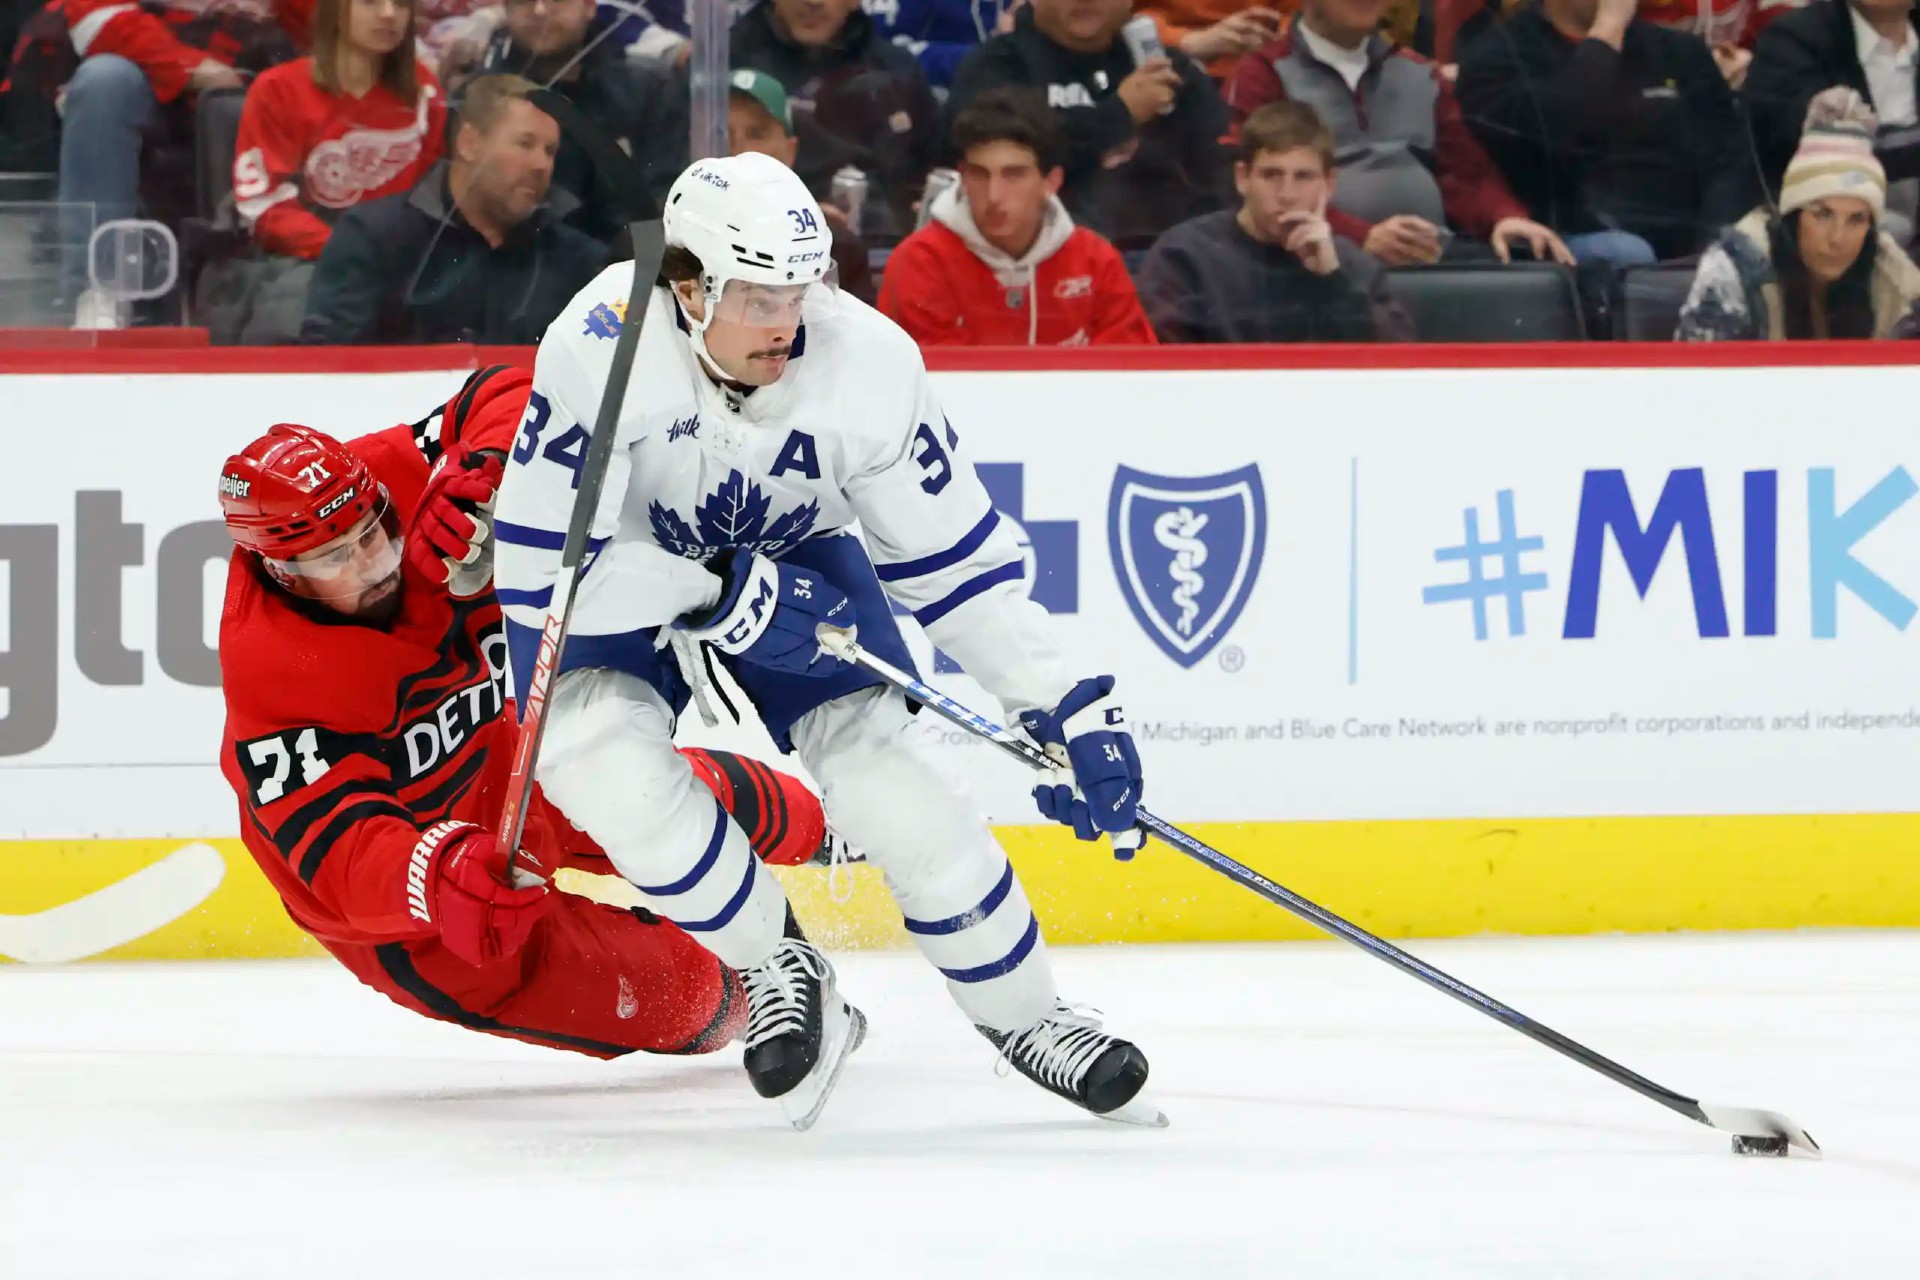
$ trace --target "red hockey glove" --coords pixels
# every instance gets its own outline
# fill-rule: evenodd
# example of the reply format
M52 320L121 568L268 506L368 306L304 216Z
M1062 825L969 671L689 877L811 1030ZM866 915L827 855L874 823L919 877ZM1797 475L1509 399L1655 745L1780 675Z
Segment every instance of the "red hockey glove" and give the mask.
M528 888L510 888L506 883L506 850L490 832L473 824L447 821L422 831L409 862L406 882L410 915L437 928L444 946L455 955L475 965L513 955L523 945L548 906L548 887L544 883Z
M457 446L441 457L431 475L406 538L406 554L414 567L431 581L448 586L451 594L462 599L477 595L489 588L492 576L491 526L493 506L504 471L505 454L493 450L475 451Z

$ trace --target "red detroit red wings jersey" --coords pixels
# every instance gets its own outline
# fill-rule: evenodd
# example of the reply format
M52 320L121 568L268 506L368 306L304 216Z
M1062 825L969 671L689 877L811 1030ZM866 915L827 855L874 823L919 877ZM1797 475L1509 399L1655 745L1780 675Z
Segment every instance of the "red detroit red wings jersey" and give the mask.
M432 935L435 929L408 914L407 864L422 828L448 818L491 826L498 817L513 746L513 717L503 715L506 653L500 612L491 591L471 601L456 600L405 565L400 613L387 629L350 623L275 588L253 555L237 551L231 560L219 643L227 714L221 769L239 797L242 837L299 924L325 941L375 943ZM525 370L497 368L478 375L447 408L441 430L478 448L505 448L523 411L530 379ZM411 520L438 450L430 424L392 429L346 442L386 488L402 528ZM536 801L522 849L549 874L570 849L591 858L599 851L544 801Z
M314 83L310 57L266 70L250 87L244 104L234 166L235 207L253 229L256 242L271 252L305 258L317 258L327 240L332 219L358 202L407 191L441 157L446 108L438 84L424 66L418 68L419 97L408 103L378 83L361 98L327 92Z

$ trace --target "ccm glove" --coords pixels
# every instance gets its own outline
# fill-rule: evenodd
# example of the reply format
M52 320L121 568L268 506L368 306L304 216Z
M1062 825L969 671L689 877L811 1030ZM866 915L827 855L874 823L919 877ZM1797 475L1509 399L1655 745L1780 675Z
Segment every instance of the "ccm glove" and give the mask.
M821 651L815 632L821 622L848 628L854 624L854 608L845 595L813 570L779 563L744 549L730 548L717 555L707 567L721 578L721 596L713 607L684 614L674 624L695 640L708 642L725 654L767 669L812 676L830 675L842 669L842 663Z
M1052 712L1028 711L1019 717L1024 728L1062 768L1071 770L1074 786L1048 778L1034 788L1034 799L1043 816L1072 827L1080 839L1090 841L1109 833L1117 859L1129 860L1144 839L1137 828L1137 810L1144 789L1140 761L1122 709L1112 696L1114 677L1102 676L1077 682Z
M521 948L550 904L547 883L515 889L506 883L507 852L491 832L472 824L447 820L421 832L409 861L406 887L409 912L418 921L437 928L441 941L454 955L474 965L511 956Z
M504 471L505 455L499 451L456 448L443 455L432 472L406 538L405 555L417 570L431 581L447 586L452 597L466 599L488 590L492 577L492 512Z

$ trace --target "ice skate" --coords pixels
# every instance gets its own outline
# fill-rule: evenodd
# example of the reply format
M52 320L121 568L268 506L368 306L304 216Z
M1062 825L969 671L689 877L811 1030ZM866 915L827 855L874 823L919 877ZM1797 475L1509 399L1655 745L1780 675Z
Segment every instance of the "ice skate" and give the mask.
M1135 1045L1104 1032L1099 1018L1060 1002L1054 1011L1028 1027L1008 1034L980 1025L980 1032L1000 1050L1001 1058L1035 1083L1104 1119L1149 1127L1166 1127L1168 1119L1144 1089L1149 1069L1146 1057Z
M834 971L827 959L793 927L764 963L741 973L749 1004L744 1064L754 1088L762 1097L777 1099L789 1121L800 1131L809 1128L821 1113L848 1056L864 1041L865 1015L839 997Z

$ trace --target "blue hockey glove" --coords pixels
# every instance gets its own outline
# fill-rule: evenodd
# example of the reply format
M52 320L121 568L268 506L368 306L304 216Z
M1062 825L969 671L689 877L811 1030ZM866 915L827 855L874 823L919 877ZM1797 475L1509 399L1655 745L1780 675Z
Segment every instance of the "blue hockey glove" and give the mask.
M824 621L843 628L854 625L854 608L843 593L812 570L780 564L753 552L732 548L720 552L707 566L722 580L721 598L710 608L682 615L674 624L694 639L709 642L721 652L761 667L794 674L824 676L844 669L842 663L820 650L815 629Z
M1072 827L1079 839L1091 841L1110 834L1116 858L1129 860L1143 840L1137 828L1137 809L1144 789L1140 761L1121 706L1112 696L1114 677L1102 676L1077 682L1052 712L1028 711L1020 716L1023 727L1059 764L1071 770L1075 786L1047 780L1034 787L1034 799L1043 816Z

